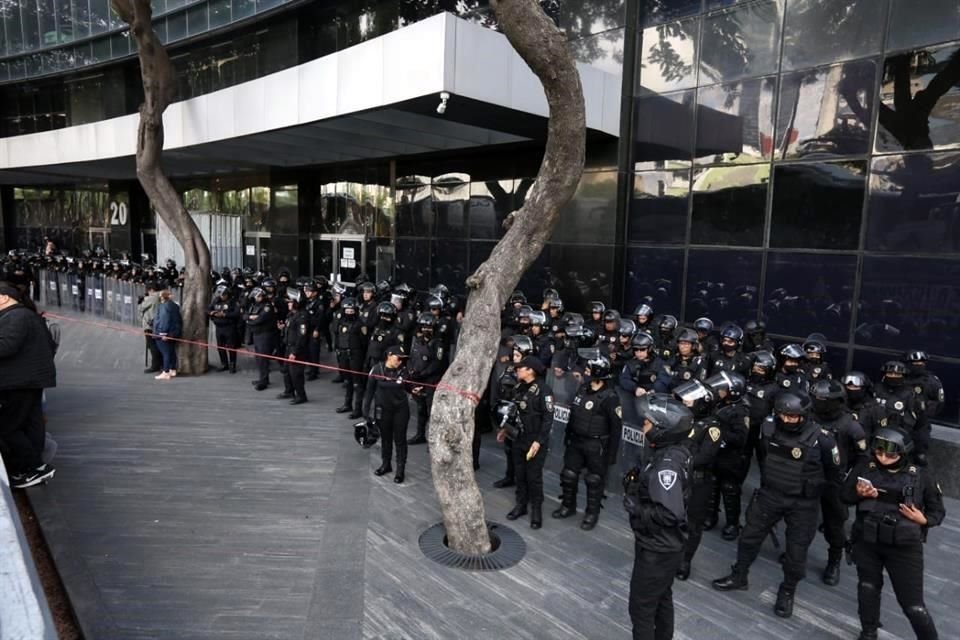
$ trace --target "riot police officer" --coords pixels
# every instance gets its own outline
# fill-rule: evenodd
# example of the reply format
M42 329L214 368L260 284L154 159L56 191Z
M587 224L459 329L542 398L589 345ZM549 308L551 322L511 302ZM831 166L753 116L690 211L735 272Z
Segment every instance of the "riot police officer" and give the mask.
M354 385L356 389L354 400L355 406L349 417L352 419L361 417L362 413L361 405L364 397L367 378L365 374L368 369L366 365L366 354L372 333L379 320L377 312L376 286L368 281L360 283L357 287L358 296L357 303L357 312L359 323L359 342L357 346L360 350L359 367L354 368Z
M342 305L346 292L346 287L337 281L331 286L330 295L325 311L324 321L327 327L327 332L325 336L328 348L332 352L336 353L335 342L335 338L339 332L338 329L339 322L344 315ZM330 382L335 384L344 383L346 379L341 371L338 370L336 375Z
M765 419L771 414L775 397L779 387L774 381L776 370L776 359L770 351L761 350L753 354L754 359L747 382L744 401L748 409L748 414L750 421L750 428L747 444L744 453L747 471L758 448L761 426Z
M496 414L500 399L512 403L513 391L519 383L516 371L516 365L524 358L524 348L530 346L525 336L514 335L505 340L505 344L501 349L503 361L501 370L495 369L496 379L492 381L491 388L495 392L491 397L491 405L495 412L494 419L497 424L501 423L502 416ZM498 431L498 441L504 445L504 451L506 462L505 476L493 483L494 488L507 488L515 485L515 467L512 449L513 439L509 433L500 439Z
M585 530L592 530L598 521L604 489L607 467L615 462L617 449L622 428L622 412L617 391L610 385L611 367L609 358L597 350L587 360L585 372L589 381L583 384L572 401L570 415L565 434L565 446L563 466L561 473L562 505L551 514L555 518L566 518L575 514L580 471L586 467L585 481L587 492L586 508L581 528Z
M637 331L651 332L653 328L651 325L652 320L654 316L654 310L649 304L641 303L634 309L633 318L637 326Z
M746 387L746 380L737 373L722 371L704 382L714 393L716 400L713 417L721 433L721 444L716 456L715 469L716 480L707 522L712 530L718 519L719 504L722 498L725 516L725 525L721 533L724 540L735 540L740 531L741 497L742 485L746 477L747 467L744 452L749 438L749 409L742 400Z
M405 468L407 457L407 429L410 417L407 395L410 389L407 370L404 364L407 355L401 344L395 344L385 349L383 361L376 362L370 370L363 400L363 412L368 422L373 422L378 426L382 437L381 452L381 465L373 473L378 476L382 476L393 470L391 465L394 447L396 448L396 459L397 465L394 482L403 483L405 479Z
M534 311L530 316L530 336L533 342L534 350L535 354L541 361L545 368L550 367L555 351L553 337L547 332L548 322L546 315L543 311Z
M720 350L719 339L715 331L715 326L712 320L707 317L700 317L695 320L693 324L693 328L696 333L699 340L699 345L700 353L704 355L708 362Z
M604 303L599 301L594 301L590 303L590 317L585 320L584 324L592 329L594 333L598 333L602 330L603 320L603 316L606 311L606 307Z
M906 384L912 387L915 393L925 405L927 418L935 417L940 414L945 398L943 385L939 378L928 369L928 357L924 351L916 350L905 353L905 361L907 368Z
M897 361L887 361L882 368L882 379L875 391L875 396L884 413L880 425L900 429L912 440L913 446L912 456L915 462L921 466L926 466L931 430L926 414L924 402L915 393L912 387L908 386L905 378L907 370L904 363Z
M635 537L635 560L630 584L629 605L633 640L667 640L673 637L674 619L672 583L683 560L686 535L687 507L690 494L690 452L681 444L687 439L693 420L691 412L678 401L660 394L650 394L636 400L638 414L643 420L643 431L652 455L645 465L636 467L624 476L624 503Z
M398 344L403 345L405 341L404 337L397 325L397 309L391 302L380 302L377 307L378 322L371 333L365 360L365 370L369 371L375 364L382 361L387 348Z
M627 361L620 375L619 384L621 389L638 397L652 392L663 393L667 392L670 382L670 376L663 362L654 355L654 339L648 334L644 332L639 332L633 337L632 344L634 358Z
M829 364L823 359L827 351L825 341L825 337L820 334L813 334L802 344L802 348L805 354L801 369L811 384L819 379L832 379L832 374Z
M309 362L315 365L320 363L320 353L325 311L325 304L318 284L312 280L307 282L303 285L304 303L304 309L307 313L310 325L310 339L308 347L309 353ZM319 370L317 366L311 366L306 373L306 380L311 381L317 379Z
M846 405L846 393L842 384L835 380L820 379L811 384L810 393L814 417L833 438L839 450L841 472L845 474L853 466L862 460L866 454L866 436L862 427L852 416ZM831 586L838 584L841 560L847 543L845 528L848 512L840 497L840 486L828 485L821 496L822 527L824 536L828 544L828 561L822 575L822 582Z
M656 346L655 350L658 357L665 362L670 360L675 354L677 349L676 340L676 331L678 327L678 322L676 317L672 315L664 315L660 320L657 327L657 333L655 337Z
M751 365L751 358L740 351L743 340L743 331L738 325L728 324L720 332L720 349L713 355L710 367L710 375L714 375L722 371L733 372L745 377L748 373Z
M612 375L614 379L618 379L623 368L629 360L633 358L632 339L636 332L636 326L633 320L621 318L620 322L620 326L618 334L618 342L615 347L612 347L609 354L612 366Z
M511 424L504 424L496 438L503 443L508 436L513 440L512 453L516 484L516 502L514 507L506 516L508 520L515 520L530 511L530 525L533 530L542 527L543 479L543 469L546 458L553 418L553 394L540 377L545 370L538 357L527 355L516 364L516 374L518 383L513 390L512 399L518 410L516 420Z
M673 389L688 382L696 380L705 380L707 376L707 360L700 352L699 337L694 330L683 328L677 336L676 347L676 355L666 363L666 367L672 377L669 387Z
M851 412L852 417L863 427L868 442L880 427L885 418L885 410L877 401L873 393L873 383L867 375L859 371L851 371L843 376L842 381L846 391L847 406Z
M242 316L239 305L233 298L231 287L224 285L219 285L215 291L215 298L209 308L208 314L215 327L215 331L218 355L221 363L220 371L236 372L237 351L240 346L240 329L239 325Z
M366 339L362 332L364 325L359 317L357 300L351 296L343 299L334 329L336 333L334 340L338 367L345 383L345 393L343 405L335 410L339 413L351 412L349 418L354 419L361 417L361 405L363 397L358 379L366 375L363 369L366 346Z
M284 327L283 340L285 361L282 366L282 371L284 383L284 392L278 396L279 400L290 398L290 405L299 405L307 402L305 390L305 363L309 361L310 354L309 345L312 332L310 319L305 309L301 308L305 299L301 291L294 288L288 288L286 294L288 313Z
M749 320L743 326L744 331L743 352L750 354L762 350L772 352L775 350L773 341L768 338L766 332L767 327L765 322L761 320Z
M613 309L609 309L604 313L602 329L597 335L597 345L608 358L616 350L619 343L620 317L619 312Z
M856 505L856 518L852 533L854 558L858 574L858 606L861 628L860 640L877 640L880 622L883 569L887 570L899 603L919 640L936 640L938 635L934 622L925 606L923 595L923 544L929 529L942 523L945 513L941 489L924 470L909 463L911 443L900 430L880 428L871 442L872 457L869 461L862 462L848 475L843 487L842 496L847 503Z
M839 452L832 438L812 419L808 418L810 402L808 396L791 392L780 392L776 397L773 416L769 417L762 427L760 444L761 462L761 484L747 510L746 524L740 535L736 561L731 574L713 581L713 588L723 591L748 589L748 570L759 553L762 542L776 523L782 519L786 521L786 548L783 561L784 578L779 588L774 613L785 618L792 616L796 585L805 577L807 551L816 533L821 494L826 484L840 482L840 463Z
M802 369L802 364L805 358L805 353L800 345L791 343L781 347L778 353L779 370L775 376L775 381L782 390L802 393L806 393L809 387L809 381Z
M269 301L265 290L257 286L251 293L254 301L245 317L246 324L249 328L255 351L258 355L257 360L259 375L258 379L252 382L256 390L260 391L266 389L269 384L270 358L265 356L272 356L277 348L278 337L277 322L273 304Z
M426 432L436 383L443 377L445 358L445 348L442 341L433 334L437 323L436 317L427 311L418 316L417 333L412 346L408 368L411 381L421 383L420 385L414 385L412 393L418 409L416 435L408 440L408 444L414 445L426 443Z

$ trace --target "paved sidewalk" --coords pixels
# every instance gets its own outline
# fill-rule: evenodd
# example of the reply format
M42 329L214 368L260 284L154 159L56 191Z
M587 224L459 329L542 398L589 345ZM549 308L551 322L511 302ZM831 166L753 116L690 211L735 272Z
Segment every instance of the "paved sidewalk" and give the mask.
M629 639L627 596L633 553L632 536L617 498L609 501L596 531L582 532L576 519L560 522L547 518L543 530L531 531L524 520L514 526L527 541L528 554L518 566L496 573L464 573L425 561L416 544L421 531L441 518L430 480L425 446L412 447L406 484L373 477L380 450L364 451L353 442L350 420L332 411L343 399L329 372L307 386L310 403L294 407L273 397L283 389L277 372L269 389L258 393L251 388L253 360L241 358L241 374L217 373L162 382L141 373L143 347L140 335L62 321L62 347L57 357L60 387L48 393L49 429L59 444L56 480L29 493L88 640L185 639L491 639ZM708 581L727 572L736 550L715 531L706 534L690 582L675 584L678 640L854 639L858 633L855 571L844 565L840 586L828 589L818 579L827 552L821 537L811 550L810 579L800 586L795 617L785 622L771 613L780 576L776 550L767 544L750 575L751 591L725 595L712 590ZM954 637L960 626L960 528L957 501L948 501L948 521L932 532L927 547L927 600L944 638ZM502 455L486 434L479 477L489 518L501 522L512 505L512 491L489 488L502 471ZM888 586L882 638L913 638ZM547 473L547 512L555 508L559 484L556 473Z

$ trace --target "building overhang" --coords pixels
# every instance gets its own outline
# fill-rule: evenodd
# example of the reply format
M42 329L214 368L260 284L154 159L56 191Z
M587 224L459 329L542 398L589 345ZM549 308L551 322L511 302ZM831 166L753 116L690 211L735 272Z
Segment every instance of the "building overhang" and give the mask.
M181 177L364 160L540 140L545 136L548 110L541 84L502 34L444 13L322 58L222 90L170 105L165 114L164 166L171 176ZM0 139L0 184L58 183L76 179L133 179L138 117L138 113L52 131ZM619 134L621 76L579 63L589 135L608 139ZM436 113L442 91L451 94L444 114Z

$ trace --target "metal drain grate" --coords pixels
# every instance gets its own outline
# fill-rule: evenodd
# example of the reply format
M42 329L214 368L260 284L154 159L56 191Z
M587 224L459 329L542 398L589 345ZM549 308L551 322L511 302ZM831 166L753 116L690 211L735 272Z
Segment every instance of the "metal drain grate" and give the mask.
M519 534L505 525L487 521L493 550L489 553L482 555L469 555L456 552L446 546L445 528L442 522L430 527L422 533L419 539L419 547L426 557L444 566L471 571L493 571L505 569L516 565L526 554L526 543Z

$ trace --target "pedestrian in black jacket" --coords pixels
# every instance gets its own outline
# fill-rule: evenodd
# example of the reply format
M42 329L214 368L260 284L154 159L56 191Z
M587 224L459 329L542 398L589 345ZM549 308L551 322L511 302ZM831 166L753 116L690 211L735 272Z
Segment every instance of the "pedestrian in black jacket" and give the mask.
M363 413L367 420L378 424L382 436L381 445L382 457L381 466L373 472L378 476L384 475L392 470L392 455L395 444L397 466L394 481L401 484L404 480L408 446L406 438L410 415L407 394L411 388L404 360L408 357L401 345L394 345L386 349L384 362L375 363L369 373L363 401Z

